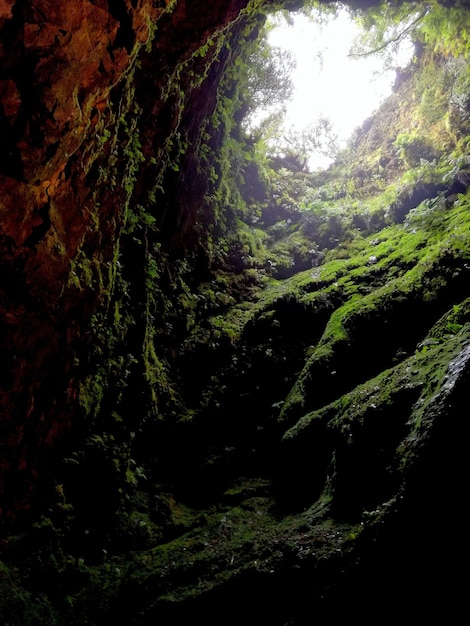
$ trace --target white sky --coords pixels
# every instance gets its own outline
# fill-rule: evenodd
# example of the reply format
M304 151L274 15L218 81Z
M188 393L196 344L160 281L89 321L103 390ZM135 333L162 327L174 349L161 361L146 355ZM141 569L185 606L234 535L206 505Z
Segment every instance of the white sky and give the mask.
M287 106L286 127L300 130L313 123L321 116L329 118L342 146L354 131L379 105L390 94L395 78L395 71L383 71L381 59L374 55L357 59L348 57L353 41L359 32L359 27L349 17L346 11L340 11L337 16L329 18L323 26L318 26L301 13L293 16L294 26L283 25L275 27L269 34L269 44L287 49L295 55L297 67L292 78L295 86L293 99ZM312 157L309 164L312 170L329 164L330 160L317 155ZM405 65L411 56L411 46L400 60L400 64Z

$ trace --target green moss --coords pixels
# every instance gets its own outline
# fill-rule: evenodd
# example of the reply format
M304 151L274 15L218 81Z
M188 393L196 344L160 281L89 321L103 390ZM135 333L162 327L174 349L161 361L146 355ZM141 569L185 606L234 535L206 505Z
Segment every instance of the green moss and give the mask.
M347 524L339 531L326 516L328 507L318 506L301 515L278 519L272 512L273 500L269 497L248 496L253 486L257 490L268 487L265 483L259 483L248 488L246 482L243 489L245 497L239 506L206 513L204 526L191 531L171 542L157 547L144 555L137 555L130 573L130 578L141 592L153 597L153 602L180 601L199 595L216 586L221 585L243 572L272 572L287 560L291 565L308 560L313 563L338 551L345 540L351 541L351 527ZM235 491L229 490L232 495L240 496L240 489L236 486ZM193 572L198 572L198 584L192 581Z
M284 436L286 440L305 437L308 430L318 422L327 422L330 428L336 429L343 433L353 427L357 427L370 417L370 407L378 411L385 406L393 407L400 395L409 395L407 411L402 417L402 422L407 422L408 426L412 425L410 437L414 436L416 424L419 424L427 403L444 383L450 361L457 355L470 337L468 324L461 326L457 334L445 333L439 341L435 341L435 336L440 334L440 330L447 327L449 316L455 315L455 309L443 316L431 330L427 339L417 347L416 353L395 367L380 373L377 377L371 379L322 409L306 414L294 426L287 430Z
M24 624L24 626L32 626L35 624L52 623L59 619L56 611L45 597L37 597L25 590L18 576L18 572L12 570L5 564L0 561L0 613L5 624Z

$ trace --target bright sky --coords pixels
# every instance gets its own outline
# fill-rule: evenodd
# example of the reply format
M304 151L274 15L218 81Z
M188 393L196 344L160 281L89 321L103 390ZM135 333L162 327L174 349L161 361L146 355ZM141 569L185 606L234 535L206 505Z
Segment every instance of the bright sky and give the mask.
M323 26L316 25L303 14L293 15L294 26L283 25L275 28L269 34L269 44L290 50L295 56L297 65L293 79L295 90L293 99L287 106L286 128L303 129L321 116L329 118L342 146L351 134L379 105L390 94L395 78L395 71L383 71L381 59L373 55L357 59L348 57L354 38L359 34L359 28L349 17L346 11L341 11L337 16L329 18ZM312 157L309 163L312 170L327 165L332 161L317 155ZM405 65L411 56L412 50L408 45L408 51L404 51L399 63Z

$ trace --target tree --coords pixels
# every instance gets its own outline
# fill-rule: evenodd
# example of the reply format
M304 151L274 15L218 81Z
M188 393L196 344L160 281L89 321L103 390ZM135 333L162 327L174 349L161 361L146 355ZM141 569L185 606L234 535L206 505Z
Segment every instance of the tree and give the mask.
M308 163L311 157L315 154L334 159L339 151L338 139L330 121L327 117L319 117L316 122L300 131L291 128L286 132L281 127L277 127L277 134L269 136L266 142L269 155L274 166L278 168L282 167L296 171L308 171Z
M437 0L430 0L426 3L416 2L406 2L398 4L386 1L366 10L357 10L352 12L364 30L351 54L355 56L367 56L373 54L382 54L385 63L391 66L403 41L412 41L416 44L421 43L437 52L448 55L469 57L470 51L470 14L465 2L457 0L451 4L441 3Z
M295 68L295 59L291 53L269 45L265 31L256 47L247 60L246 64L247 70L247 81L245 91L247 113L244 122L245 126L252 130L262 124L264 120L278 116L283 112L286 102L292 98L293 90L292 74Z
M385 67L391 67L396 64L396 60L402 45L416 39L416 31L430 9L429 5L413 2L408 2L398 5L383 1L379 6L370 8L366 11L353 11L356 21L360 24L362 32L351 52L352 57L362 57L381 54Z

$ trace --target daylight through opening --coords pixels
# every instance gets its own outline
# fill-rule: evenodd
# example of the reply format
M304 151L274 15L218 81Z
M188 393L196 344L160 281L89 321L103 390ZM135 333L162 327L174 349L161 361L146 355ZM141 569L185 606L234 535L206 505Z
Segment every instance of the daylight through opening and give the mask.
M414 3L406 3L404 9L392 11L393 15L381 16L373 11L366 13L338 4L321 7L307 7L296 13L278 12L268 18L262 55L270 57L268 70L273 84L268 97L259 99L257 108L250 112L248 125L251 130L262 128L272 149L284 155L286 151L301 150L309 171L325 168L333 162L340 149L344 148L353 131L364 122L392 92L398 74L412 62L416 42L414 36L417 25L427 16L427 10ZM266 77L259 79L259 58L254 67L253 90L266 89Z
M295 64L292 74L293 91L291 99L285 105L283 128L285 133L292 131L298 133L307 132L319 126L325 134L323 143L316 150L313 146L308 156L308 167L312 170L330 165L338 149L345 146L354 129L360 125L391 93L396 77L396 69L405 67L412 59L414 46L410 36L404 36L387 61L378 53L362 56L355 55L354 50L364 32L356 16L347 8L341 7L335 11L320 11L300 12L288 18L279 13L271 19L268 40L270 45L293 57Z

